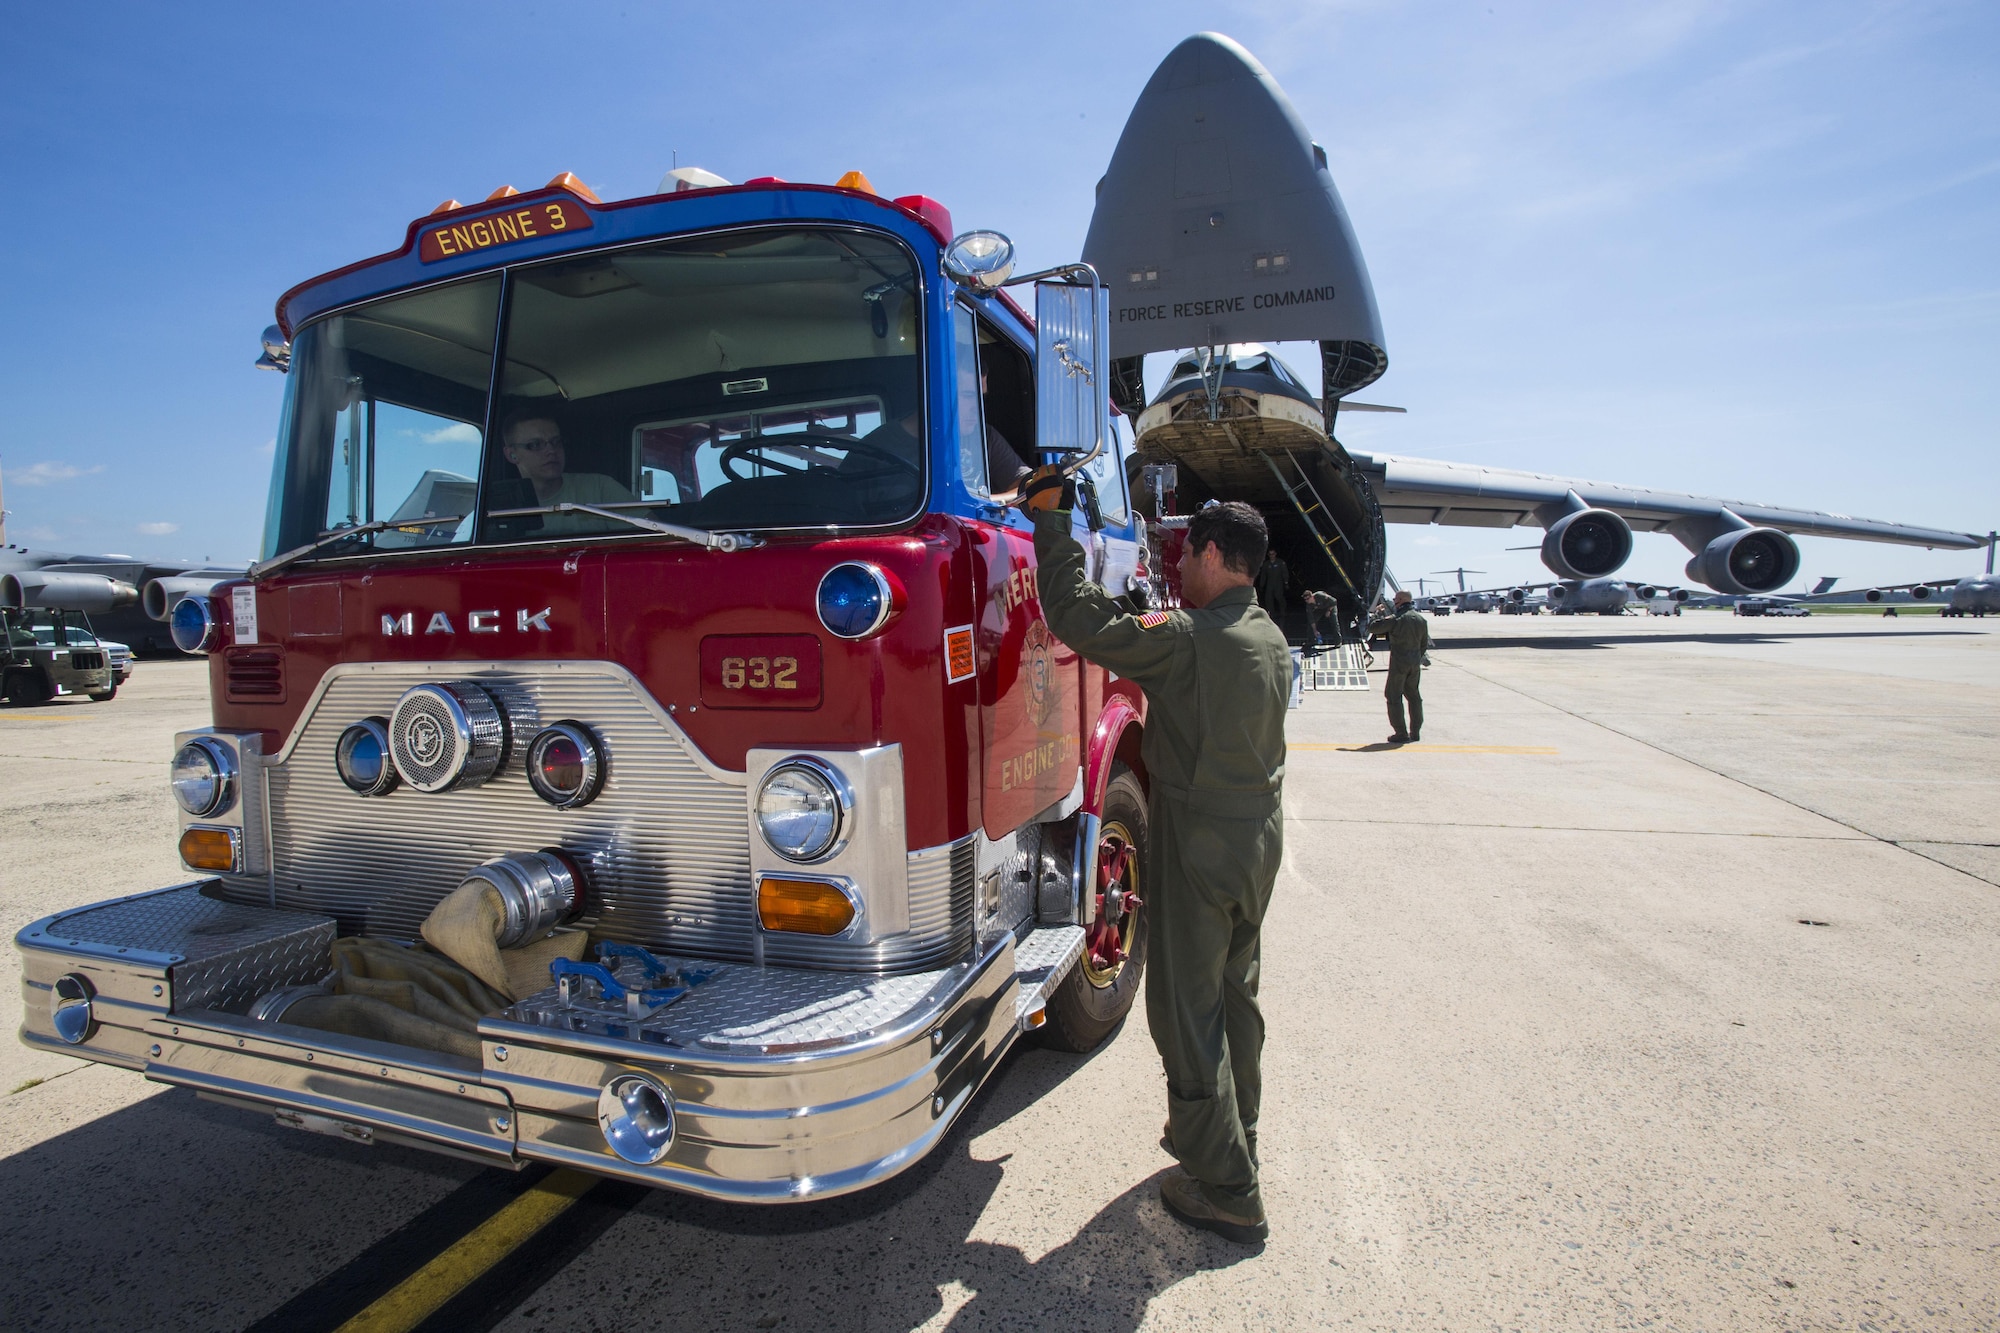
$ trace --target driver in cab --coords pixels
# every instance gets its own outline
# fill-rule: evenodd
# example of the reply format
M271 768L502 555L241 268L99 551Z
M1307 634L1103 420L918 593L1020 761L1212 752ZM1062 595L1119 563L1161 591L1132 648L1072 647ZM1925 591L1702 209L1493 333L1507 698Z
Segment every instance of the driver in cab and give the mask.
M612 478L596 472L567 473L564 440L555 419L531 408L510 415L502 427L502 454L533 490L535 507L567 503L603 505L634 502L635 496ZM604 520L586 513L544 514L537 535L560 535L601 530Z

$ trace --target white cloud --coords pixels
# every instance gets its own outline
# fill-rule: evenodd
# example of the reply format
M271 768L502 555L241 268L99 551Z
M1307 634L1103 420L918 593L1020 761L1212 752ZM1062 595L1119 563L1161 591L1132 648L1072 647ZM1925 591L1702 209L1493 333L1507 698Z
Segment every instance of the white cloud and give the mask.
M6 479L20 485L37 486L63 482L104 471L104 465L99 465L88 468L79 468L71 464L43 461L7 475Z
M157 521L159 522L145 522L138 524L136 530L142 534L152 536L163 536L170 535L179 531L179 525L171 522Z
M433 431L423 432L420 437L428 444L478 444L481 438L480 429L468 423L458 422Z

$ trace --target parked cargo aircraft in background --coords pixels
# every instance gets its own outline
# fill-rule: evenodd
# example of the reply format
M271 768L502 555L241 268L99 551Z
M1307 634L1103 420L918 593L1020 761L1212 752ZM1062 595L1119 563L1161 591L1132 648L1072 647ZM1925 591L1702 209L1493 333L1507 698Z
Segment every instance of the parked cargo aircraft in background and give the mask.
M166 616L182 595L203 594L220 582L243 577L244 569L149 561L118 555L79 555L13 546L0 547L0 606L11 608L43 608L86 613L99 636L129 645L135 653L145 655L179 655L168 632Z

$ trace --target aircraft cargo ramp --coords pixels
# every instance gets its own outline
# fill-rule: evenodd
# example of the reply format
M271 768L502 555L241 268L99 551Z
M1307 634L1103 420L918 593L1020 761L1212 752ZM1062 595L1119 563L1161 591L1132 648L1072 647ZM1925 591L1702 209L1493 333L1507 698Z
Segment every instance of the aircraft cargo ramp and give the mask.
M1214 416L1201 396L1153 407L1142 416L1135 450L1142 463L1173 463L1179 471L1179 501L1184 513L1213 498L1249 502L1264 514L1274 545L1291 569L1291 593L1294 601L1307 589L1331 592L1341 602L1341 625L1356 632L1380 584L1384 551L1380 510L1338 443L1329 441L1318 425L1319 412L1271 395L1258 397L1225 393L1216 398Z

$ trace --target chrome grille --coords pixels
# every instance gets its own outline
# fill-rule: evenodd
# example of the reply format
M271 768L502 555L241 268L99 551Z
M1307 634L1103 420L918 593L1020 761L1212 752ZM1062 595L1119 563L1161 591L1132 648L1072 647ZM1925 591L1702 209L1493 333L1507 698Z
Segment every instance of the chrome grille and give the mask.
M594 934L681 956L750 961L754 920L744 778L706 763L631 674L609 663L546 662L529 664L361 664L335 668L268 774L274 886L258 875L226 879L231 899L317 912L338 918L342 933L414 939L430 910L473 868L499 854L562 847L583 864L590 888L583 920ZM475 683L498 700L517 739L559 719L588 724L602 740L608 768L602 792L587 806L558 811L533 794L520 767L518 742L504 766L481 786L430 794L402 787L384 797L362 798L340 782L333 754L342 729L360 717L388 715L406 689L445 678ZM910 861L910 932L861 948L817 940L767 947L767 958L833 968L895 971L932 967L959 956L971 941L971 843L916 852Z

